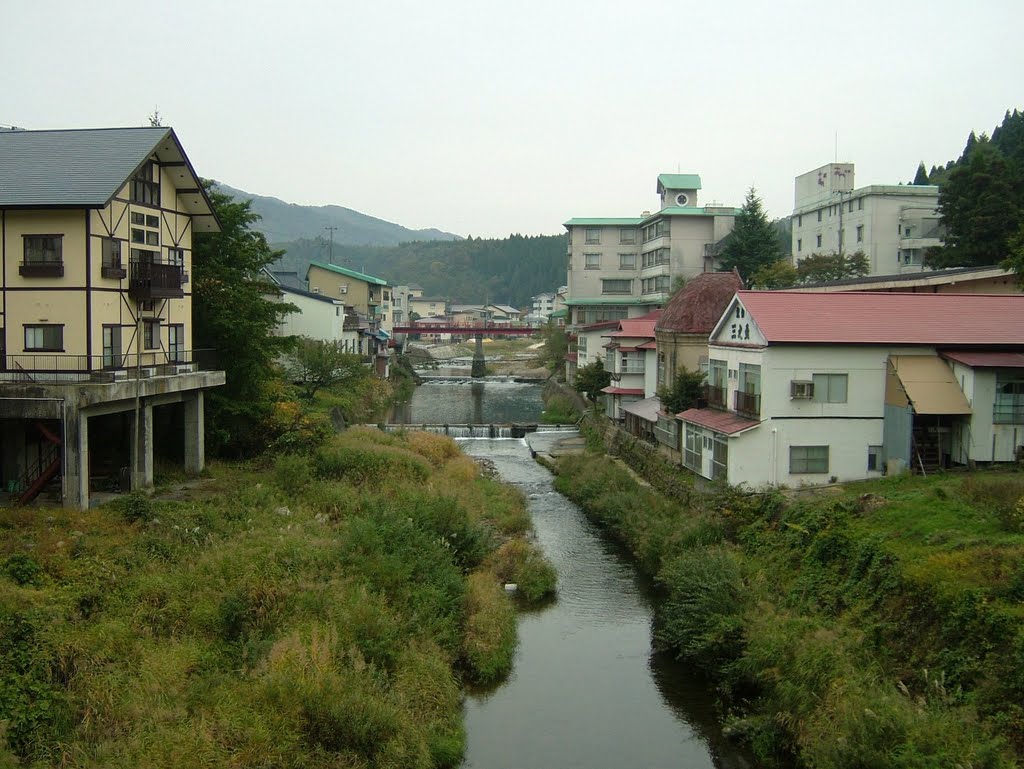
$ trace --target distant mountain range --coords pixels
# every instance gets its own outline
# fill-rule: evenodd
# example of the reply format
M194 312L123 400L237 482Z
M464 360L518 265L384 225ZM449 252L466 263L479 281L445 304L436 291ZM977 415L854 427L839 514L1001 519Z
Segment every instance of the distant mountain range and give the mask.
M270 243L286 243L303 239L329 238L326 227L336 227L333 237L336 244L392 246L411 241L449 241L462 239L458 235L434 229L414 230L337 205L311 206L288 203L277 198L257 195L232 187L221 182L215 182L216 189L237 199L251 199L253 211L262 217L252 228L263 233Z

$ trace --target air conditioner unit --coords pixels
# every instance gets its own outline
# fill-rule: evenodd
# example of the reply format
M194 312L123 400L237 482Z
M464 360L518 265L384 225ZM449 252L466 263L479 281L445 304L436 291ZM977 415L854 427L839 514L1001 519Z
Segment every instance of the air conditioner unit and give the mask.
M139 378L150 378L156 376L157 369L154 367L146 367L139 369Z
M194 369L194 364L179 364L174 367L174 374L182 374L193 373Z
M339 293L343 295L348 293L348 284L342 284L340 285L339 286Z
M128 372L125 370L116 370L111 372L111 374L113 381L126 381L128 377Z
M315 294L320 294L321 292L320 288L318 287L312 287L311 292Z
M790 395L791 399L812 399L814 395L814 384L810 381L804 381L792 380L790 384Z

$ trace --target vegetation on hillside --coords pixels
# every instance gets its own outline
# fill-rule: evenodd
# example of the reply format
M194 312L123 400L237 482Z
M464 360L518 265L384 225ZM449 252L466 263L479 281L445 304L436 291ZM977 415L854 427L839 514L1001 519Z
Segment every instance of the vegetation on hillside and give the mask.
M268 466L215 466L215 476L195 499L155 501L138 494L93 510L0 509L0 766L157 767L255 766L416 767L456 766L463 750L461 681L494 681L509 671L515 644L514 606L500 585L517 581L526 601L551 593L555 574L524 536L530 525L521 494L481 475L449 438L421 433L394 435L354 428L309 454L282 454Z
M336 243L333 248L335 264L373 275L402 285L419 284L427 296L450 300L457 303L492 302L528 309L533 295L552 291L566 282L566 236L525 236L514 234L505 239L468 238L460 241L411 242L392 247L353 246ZM297 272L303 278L311 261L328 262L330 246L320 238L276 244L286 252L272 269Z
M716 679L729 731L748 742L767 766L797 757L801 765L820 767L1010 767L1024 754L1024 476L1020 473L988 473L920 478L905 476L857 484L831 495L786 498L777 492L751 495L736 489L686 490L671 499L640 485L609 458L590 455L559 459L556 486L629 546L643 568L663 586L656 631L658 642Z

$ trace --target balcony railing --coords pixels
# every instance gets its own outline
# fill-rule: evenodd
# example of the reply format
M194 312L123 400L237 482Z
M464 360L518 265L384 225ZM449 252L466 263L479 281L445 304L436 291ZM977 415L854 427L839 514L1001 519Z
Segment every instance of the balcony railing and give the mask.
M147 351L140 353L125 353L110 351L100 355L48 354L8 354L0 357L0 382L61 384L70 383L104 383L192 373L217 369L216 355L214 350L187 350L171 348Z
M739 414L755 418L759 418L760 414L760 405L761 397L760 393L748 393L737 390L734 397L735 411Z
M709 385L705 385L704 390L704 398L709 408L723 409L727 409L726 392L724 387Z
M133 259L130 264L129 294L135 301L171 298L180 298L184 296L182 288L182 267L178 264L165 261L137 260Z

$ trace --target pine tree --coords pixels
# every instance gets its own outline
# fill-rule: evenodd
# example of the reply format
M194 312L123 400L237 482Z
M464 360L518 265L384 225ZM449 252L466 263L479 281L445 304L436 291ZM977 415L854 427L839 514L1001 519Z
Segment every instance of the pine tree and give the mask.
M761 268L773 264L784 257L779 242L776 229L768 219L754 188L750 188L740 213L736 216L734 230L728 238L720 259L721 268L727 270L737 269L745 281Z
M928 174L924 162L921 161L917 170L917 172L912 183L914 185L926 185L930 184Z

